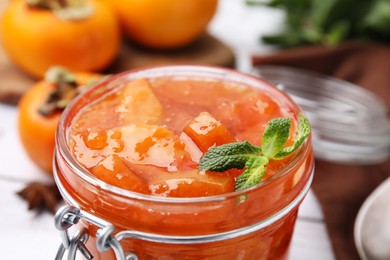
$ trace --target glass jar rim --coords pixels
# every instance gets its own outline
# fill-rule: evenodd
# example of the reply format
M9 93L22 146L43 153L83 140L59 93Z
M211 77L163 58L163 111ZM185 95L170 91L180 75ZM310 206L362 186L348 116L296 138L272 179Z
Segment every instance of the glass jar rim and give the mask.
M231 192L213 196L193 197L167 197L156 195L151 195L139 193L112 185L100 180L79 164L70 151L67 141L67 132L66 123L73 107L86 95L95 91L96 89L103 88L109 84L115 86L116 82L124 79L131 80L142 78L149 78L165 76L177 76L184 75L188 77L200 77L214 79L222 79L226 81L235 82L255 88L267 88L278 94L286 100L294 109L294 113L303 113L301 108L285 93L267 81L263 79L231 69L214 66L184 65L176 65L174 66L162 66L125 71L114 76L104 79L82 93L69 103L63 112L57 127L55 142L56 146L55 150L56 156L61 156L70 167L75 174L87 182L101 189L113 194L128 198L136 199L144 201L170 203L199 203L221 201L234 197L240 196L273 182L283 176L291 170L304 158L306 158L310 150L311 134L309 137L296 152L286 166L269 178L250 188L244 190Z

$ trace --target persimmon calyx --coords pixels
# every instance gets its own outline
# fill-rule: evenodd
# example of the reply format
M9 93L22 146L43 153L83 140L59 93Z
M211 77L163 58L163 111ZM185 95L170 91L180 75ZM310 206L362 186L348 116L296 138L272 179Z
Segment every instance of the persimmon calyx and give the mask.
M39 108L39 113L44 116L48 116L52 115L55 111L62 111L71 100L79 93L78 86L76 79L70 72L63 68L59 67L54 67L47 71L45 76L45 80L55 86L55 89L49 93L45 103Z
M56 16L62 20L82 20L87 18L91 16L93 12L92 6L85 3L85 0L27 0L27 5L31 7L42 9L46 9L52 11Z

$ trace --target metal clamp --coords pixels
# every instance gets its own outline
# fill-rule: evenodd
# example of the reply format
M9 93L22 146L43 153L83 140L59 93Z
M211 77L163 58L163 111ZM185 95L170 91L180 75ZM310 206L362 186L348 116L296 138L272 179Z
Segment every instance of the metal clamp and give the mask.
M80 219L85 219L91 223L99 223L101 227L106 223L98 222L94 218L90 218L87 213L82 212L81 210L73 206L64 206L58 210L55 216L55 226L61 233L62 242L58 249L55 260L62 260L67 250L68 250L68 260L74 260L78 250L86 259L90 260L94 258L85 245L89 237L88 229L84 228L77 231L74 235L70 236L68 231L70 227L78 223ZM98 230L96 234L97 240L96 242L97 248L100 252L108 251L109 249L113 249L117 260L138 260L138 256L131 252L125 254L119 241L116 237L112 235L115 231L115 226L108 224Z
M121 245L118 238L116 236L112 236L115 230L114 226L110 224L103 228L98 230L97 233L97 242L96 240L97 249L101 252L107 251L108 250L112 248L117 258L117 259L130 260L138 260L138 256L131 252L125 254Z
M78 250L85 258L89 260L93 258L92 254L88 250L85 245L85 244L89 237L87 228L83 228L79 230L72 236L69 236L68 229L75 224L77 224L80 218L79 215L80 210L74 207L70 206L63 206L57 213L55 217L55 225L57 229L61 232L62 243L59 248L56 255L55 259L59 260L63 259L66 250L68 250L68 259L75 259Z

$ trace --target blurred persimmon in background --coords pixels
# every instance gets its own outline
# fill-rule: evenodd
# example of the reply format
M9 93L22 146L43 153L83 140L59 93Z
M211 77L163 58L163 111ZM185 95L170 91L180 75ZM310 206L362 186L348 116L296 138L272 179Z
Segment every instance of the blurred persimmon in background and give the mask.
M29 74L37 78L42 78L44 74L51 66L58 65L66 67L73 71L100 71L106 68L115 58L119 50L121 38L119 23L115 13L104 1L90 0L13 0L8 3L1 20L1 36L4 49L12 61Z
M48 174L52 174L52 165L55 142L55 132L63 110L69 102L89 85L101 79L103 75L92 73L72 73L61 67L53 67L48 70L44 79L31 86L21 99L18 105L18 127L20 139L23 147L27 154L33 162Z
M205 30L215 13L218 2L217 0L122 0L104 0L108 3L111 4L118 15L122 24L125 34L132 40L143 46L158 49L170 49L179 48L191 43L199 37Z

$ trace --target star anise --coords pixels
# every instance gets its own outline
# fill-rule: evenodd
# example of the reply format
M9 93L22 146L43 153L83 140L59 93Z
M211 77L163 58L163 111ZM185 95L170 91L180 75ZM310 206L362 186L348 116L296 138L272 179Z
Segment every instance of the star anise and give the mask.
M33 182L28 184L25 188L18 192L16 194L28 202L28 210L37 210L41 212L47 210L54 214L56 210L57 205L62 199L60 194L55 184L44 184L37 182Z

